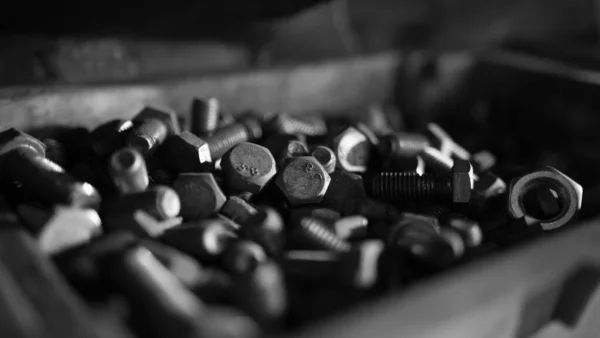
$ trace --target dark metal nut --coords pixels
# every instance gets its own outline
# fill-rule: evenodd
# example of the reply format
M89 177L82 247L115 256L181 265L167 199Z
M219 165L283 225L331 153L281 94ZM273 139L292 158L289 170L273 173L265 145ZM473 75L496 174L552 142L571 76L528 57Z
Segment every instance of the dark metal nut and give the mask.
M359 173L366 172L367 170L371 155L371 150L372 146L367 137L357 129L353 127L348 127L332 139L332 148L335 152L337 157L337 168L350 172L355 172Z
M206 218L216 213L222 208L226 201L226 197L220 188L212 174L208 173L188 173L184 174L180 174L173 184L173 188L180 197L181 203L181 210L180 215L186 220L196 220Z
M257 193L261 191L266 185L276 174L276 165L275 160L268 149L253 143L245 142L235 146L231 149L222 157L221 164L222 169L227 178L228 187L233 191L238 192L246 192Z
M458 159L454 161L452 172L453 196L453 203L468 203L470 200L474 182L473 169L469 161Z
M159 109L152 107L144 107L141 112L136 115L132 120L136 124L141 122L147 119L155 119L159 120L164 123L167 127L170 135L176 135L180 133L180 126L178 121L177 116L174 112L165 108Z
M331 179L329 175L317 159L311 156L306 156L289 159L285 164L277 178L276 183L291 204L294 205L320 203L323 199L330 183Z
M211 154L208 143L189 132L185 131L178 135L173 136L168 140L166 148L167 152L166 153L167 161L164 162L171 168L179 172L200 172L209 170L212 163Z
M561 172L552 167L545 167L544 169L525 175L512 181L510 185L508 194L509 196L508 211L510 216L516 219L524 219L525 223L531 226L538 224L546 231L558 229L574 219L582 205L583 187ZM554 217L547 219L540 219L531 214L524 202L529 194L541 188L550 189L556 193L561 209L560 213Z

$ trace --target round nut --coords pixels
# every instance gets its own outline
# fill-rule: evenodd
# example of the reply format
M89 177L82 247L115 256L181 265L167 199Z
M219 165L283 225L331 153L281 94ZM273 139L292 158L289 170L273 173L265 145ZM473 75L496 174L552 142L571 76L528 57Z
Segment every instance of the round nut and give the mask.
M254 143L244 142L230 149L222 158L221 165L223 171L227 178L228 185L231 190L238 192L247 192L256 193L260 192L263 188L276 174L276 164L272 155L268 149Z
M331 179L329 175L317 159L311 156L291 158L285 163L281 173L277 176L276 184L281 190L292 205L319 203L323 200Z
M526 175L512 181L509 188L509 198L508 209L509 215L516 219L524 219L526 224L530 225L539 224L546 231L554 230L563 226L573 219L581 208L583 189L580 185L556 169L551 167L547 167L543 169ZM556 193L558 202L561 207L560 212L553 217L546 219L541 219L532 215L525 203L526 198L529 193L534 192L541 188L546 188L550 189Z

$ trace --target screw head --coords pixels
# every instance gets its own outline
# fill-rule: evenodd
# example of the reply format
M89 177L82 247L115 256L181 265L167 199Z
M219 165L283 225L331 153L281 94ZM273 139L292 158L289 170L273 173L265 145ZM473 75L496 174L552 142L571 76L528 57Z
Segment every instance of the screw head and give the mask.
M219 211L225 203L226 197L218 185L213 175L209 173L188 173L186 174L180 174L173 184L173 188L180 197L181 203L181 208L180 215L186 220L194 220L206 218Z
M276 180L277 185L292 205L296 205L318 203L322 201L329 186L331 179L329 175L317 159L311 156L303 156L287 160Z
M221 164L222 169L227 178L227 182L229 187L232 191L257 193L261 191L266 185L276 174L276 164L274 158L268 149L253 143L245 142L235 146L231 149L222 157Z

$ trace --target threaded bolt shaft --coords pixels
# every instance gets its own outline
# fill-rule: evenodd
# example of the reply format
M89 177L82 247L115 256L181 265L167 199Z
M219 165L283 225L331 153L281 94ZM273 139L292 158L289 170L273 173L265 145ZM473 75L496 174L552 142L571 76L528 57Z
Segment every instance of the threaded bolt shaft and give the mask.
M237 123L232 124L217 130L210 136L205 139L206 143L208 144L213 161L220 158L230 149L235 145L262 137L262 129L259 122L254 118L248 117Z
M385 148L384 152L390 156L409 157L418 155L430 145L426 137L420 134L402 133L394 133L382 137L381 142Z
M404 202L427 201L452 201L453 193L452 177L444 177L428 174L420 176L419 174L411 172L383 172L378 174L372 179L371 186L371 193L373 197L387 202Z
M205 100L201 99L194 99L192 103L191 114L191 132L201 137L209 135L217 129L219 121L219 112L220 108L219 101L215 98L210 98Z
M164 142L169 133L169 128L163 121L153 118L143 120L138 126L136 126L132 129L130 135L127 137L126 144L131 147L137 150L144 155L148 154L151 152Z
M325 123L322 119L314 118L306 120L302 120L281 114L274 117L270 122L268 128L274 132L286 134L300 134L310 136L321 136L327 134L327 127Z
M317 219L309 217L306 217L301 220L298 228L299 234L306 243L311 245L316 249L323 249L338 252L349 252L352 246L347 242L336 236L336 234L329 229L323 222Z

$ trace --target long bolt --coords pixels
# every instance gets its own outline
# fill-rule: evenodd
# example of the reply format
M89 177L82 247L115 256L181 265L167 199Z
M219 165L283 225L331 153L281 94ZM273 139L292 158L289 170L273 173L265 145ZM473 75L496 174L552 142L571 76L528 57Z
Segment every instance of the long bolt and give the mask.
M372 197L388 202L405 202L428 201L452 201L453 193L453 184L452 177L446 177L429 174L422 175L412 172L383 172L375 175L371 182L370 188Z
M210 98L206 99L194 99L192 103L191 114L191 132L200 137L208 136L214 132L217 129L219 121L219 112L220 108L219 101L215 98Z
M305 244L310 246L315 249L321 249L339 252L347 252L351 250L351 245L337 236L320 220L308 217L302 219L297 229L298 235Z
M240 121L217 130L210 136L205 139L205 141L209 146L211 157L214 160L221 158L226 152L234 146L241 143L261 138L262 136L262 128L259 121L255 118L251 117L241 118Z

